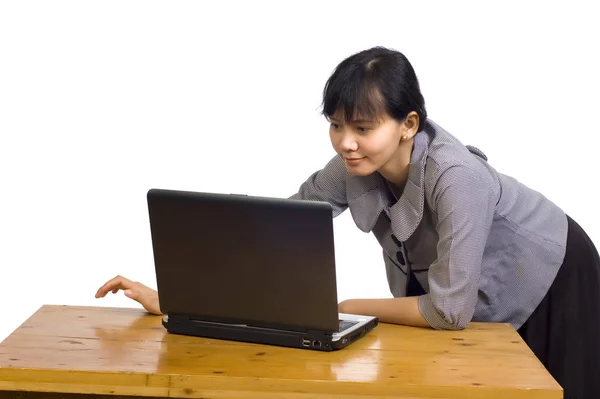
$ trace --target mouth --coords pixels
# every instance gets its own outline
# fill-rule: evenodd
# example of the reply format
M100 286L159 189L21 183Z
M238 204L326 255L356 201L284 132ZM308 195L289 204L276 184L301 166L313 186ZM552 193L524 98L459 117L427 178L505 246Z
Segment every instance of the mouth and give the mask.
M345 162L350 165L355 165L359 163L364 159L367 157L343 157Z

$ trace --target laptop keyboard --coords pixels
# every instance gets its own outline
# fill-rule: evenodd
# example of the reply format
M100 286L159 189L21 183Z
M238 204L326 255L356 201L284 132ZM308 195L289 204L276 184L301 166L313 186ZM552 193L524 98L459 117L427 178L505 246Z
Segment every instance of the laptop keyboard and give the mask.
M339 320L339 327L338 332L341 332L351 327L356 324L358 324L358 322L354 321L343 320Z

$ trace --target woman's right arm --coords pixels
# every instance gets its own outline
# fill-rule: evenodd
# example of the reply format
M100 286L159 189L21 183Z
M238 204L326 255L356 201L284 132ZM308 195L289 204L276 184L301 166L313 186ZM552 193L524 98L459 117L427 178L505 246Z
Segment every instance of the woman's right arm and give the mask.
M300 187L297 193L290 197L292 199L321 201L325 201L331 204L333 211L333 218L342 213L348 207L346 196L346 169L342 159L337 155L329 161L323 169L312 174ZM105 297L108 292L116 293L120 290L123 290L125 295L141 304L149 313L159 315L163 314L160 309L159 299L157 291L138 282L130 280L121 276L116 276L107 282L99 288L95 296L97 298Z
M329 161L324 168L312 174L300 187L297 193L289 198L294 199L320 201L329 202L333 209L333 217L339 216L348 206L346 192L346 177L348 173L341 157L337 155Z

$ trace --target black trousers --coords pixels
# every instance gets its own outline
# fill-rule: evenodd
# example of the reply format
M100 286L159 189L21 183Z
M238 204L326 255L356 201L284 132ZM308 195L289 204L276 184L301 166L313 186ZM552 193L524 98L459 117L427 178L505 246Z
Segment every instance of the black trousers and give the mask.
M548 371L563 388L565 399L600 399L600 259L597 250L585 232L575 221L568 217L568 232L566 252L564 260L551 287L545 297L527 321L518 331L521 336Z

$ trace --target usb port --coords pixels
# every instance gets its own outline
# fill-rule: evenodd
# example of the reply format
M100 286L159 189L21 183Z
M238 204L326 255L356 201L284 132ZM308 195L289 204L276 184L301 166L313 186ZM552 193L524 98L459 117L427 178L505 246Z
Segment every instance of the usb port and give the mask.
M302 340L302 345L305 347L310 347L311 343L311 340L306 338Z

